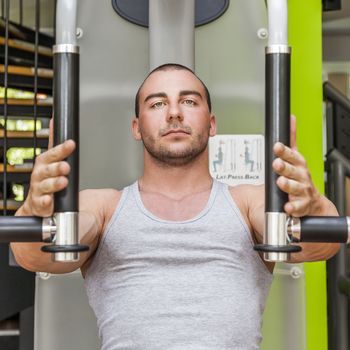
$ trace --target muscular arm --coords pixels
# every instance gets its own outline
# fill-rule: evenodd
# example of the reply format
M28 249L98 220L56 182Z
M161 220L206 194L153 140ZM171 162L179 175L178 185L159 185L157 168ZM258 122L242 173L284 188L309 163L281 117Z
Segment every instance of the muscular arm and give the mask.
M80 260L76 262L61 263L52 261L51 254L42 252L41 247L46 243L11 243L11 247L14 253L17 262L24 268L31 271L37 271L55 273L66 273L74 271L84 265L93 254L97 247L100 235L104 226L103 203L103 195L96 190L86 190L79 193L80 208L79 217L79 238L81 243L89 246L89 251L80 254ZM23 206L15 214L21 216L34 215Z
M247 196L247 202L246 206L247 210L247 219L249 222L256 241L262 244L263 238L264 226L265 222L264 213L264 186L245 186L244 192ZM299 253L292 254L291 262L296 263L314 261L326 260L332 257L339 250L339 244L321 243L301 243L302 251ZM309 202L307 215L320 216L337 216L338 214L334 205L325 197L318 194L312 204ZM296 216L301 216L291 211L291 215L296 214Z
M111 209L115 208L117 202L120 196L120 192L113 190L87 190L80 192L79 199L80 204L79 219L79 235L82 244L88 245L90 248L88 252L80 253L80 261L68 263L52 262L50 253L43 253L40 249L45 243L12 243L11 246L17 261L22 267L31 271L40 271L54 273L67 273L86 266L97 248L101 233L103 232L111 214ZM37 157L31 177L29 193L23 205L16 213L17 216L30 216L49 217L53 215L53 194L65 188L68 183L67 176L70 170L68 163L64 161L74 150L76 145L71 140L50 149Z
M274 144L274 152L277 158L273 161L272 168L279 176L277 179L277 186L283 191L288 194L288 202L284 205L284 210L287 214L295 217L310 216L337 216L338 212L332 202L318 192L312 181L310 173L304 158L297 150L295 145L296 135L296 121L294 117L291 120L291 148L279 143ZM243 185L231 189L231 193L239 207L256 242L262 244L265 222L265 191L264 186L259 186ZM340 246L339 244L321 243L301 243L302 252L293 254L291 262L301 262L325 260L336 254ZM271 270L271 265L267 263L266 264Z

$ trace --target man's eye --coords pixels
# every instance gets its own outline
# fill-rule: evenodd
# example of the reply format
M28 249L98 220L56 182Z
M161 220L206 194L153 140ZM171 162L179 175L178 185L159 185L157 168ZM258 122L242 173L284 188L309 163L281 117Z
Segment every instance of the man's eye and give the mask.
M151 106L154 108L159 108L163 106L164 106L164 102L163 101L159 101L155 103Z
M190 106L194 106L195 104L195 102L193 100L187 99L185 101L184 99L184 104Z

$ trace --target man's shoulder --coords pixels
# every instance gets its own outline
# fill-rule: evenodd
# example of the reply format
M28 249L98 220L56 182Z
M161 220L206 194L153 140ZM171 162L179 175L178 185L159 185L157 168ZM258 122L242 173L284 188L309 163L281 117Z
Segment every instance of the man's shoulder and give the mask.
M91 202L110 200L119 200L122 194L122 191L116 189L110 188L104 188L102 189L85 189L81 191L80 192L80 198L84 200L93 201Z
M264 185L262 185L240 184L242 185L233 186L229 186L229 190L234 199L240 200L238 201L245 200L253 200L264 196Z
M102 233L113 215L117 207L123 192L124 191L111 188L104 188L102 189L87 189L80 191L79 197L80 211L92 212L97 220L100 228L99 232Z
M103 212L103 216L109 216L111 210L113 212L119 201L122 195L123 191L111 188L105 188L101 189L87 189L80 191L79 199L80 199L80 209L89 208L95 208L98 210Z
M244 217L248 217L251 211L264 206L265 194L265 189L264 185L259 185L241 184L243 185L231 186L228 188L234 201L240 210Z

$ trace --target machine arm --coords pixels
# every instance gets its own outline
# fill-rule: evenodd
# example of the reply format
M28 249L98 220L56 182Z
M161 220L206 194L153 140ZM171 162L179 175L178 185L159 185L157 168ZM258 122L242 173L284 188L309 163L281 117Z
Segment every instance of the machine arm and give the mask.
M265 161L265 182L266 186L265 203L265 227L263 243L255 246L256 250L264 252L264 259L268 261L281 262L290 260L290 254L301 251L301 247L290 242L332 242L349 243L350 219L346 217L314 217L292 218L285 213L283 208L288 199L288 195L279 189L276 183L278 175L272 171L271 165L274 159L273 146L276 142L281 142L286 145L290 145L290 61L291 51L287 40L288 34L287 30L288 24L287 0L267 0L268 9L269 37L268 45L266 49L265 125L266 154Z
M42 251L52 253L54 261L66 262L77 261L79 257L79 252L89 250L88 246L80 245L78 237L79 183L79 48L76 42L76 24L77 0L57 0L56 23L56 44L53 48L54 58L54 105L53 109L54 119L54 145L60 144L69 139L75 140L76 148L73 154L67 158L71 170L68 176L69 183L68 187L54 195L54 214L52 218L25 217L0 217L0 242L50 242L54 244L42 246Z

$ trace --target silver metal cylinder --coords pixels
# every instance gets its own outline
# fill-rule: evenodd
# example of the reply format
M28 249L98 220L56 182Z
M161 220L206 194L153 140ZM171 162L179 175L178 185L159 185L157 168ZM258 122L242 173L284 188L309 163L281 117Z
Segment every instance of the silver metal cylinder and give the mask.
M79 240L78 233L78 212L64 212L62 213L55 213L56 231L55 242L54 240L55 245L64 245L62 246L70 245L74 245L78 244ZM73 262L79 260L79 252L61 252L52 254L53 261L58 262Z
M266 54L279 53L285 53L290 54L291 52L291 47L290 47L287 45L271 45L266 47L265 52Z
M42 241L44 242L51 243L55 239L56 231L56 226L54 218L50 217L46 217L48 218L43 218L42 223Z
M277 45L288 45L288 5L287 0L267 0L268 15L269 33L268 42L268 46Z
M285 246L289 244L287 230L287 214L278 212L266 212L265 215L265 225L264 244L278 246ZM285 262L290 260L290 253L280 252L264 252L264 260L274 262Z
M167 63L176 63L184 65L194 70L194 50L195 6L195 0L149 0L149 41L150 71L160 65Z
M300 218L292 217L288 217L287 222L287 231L289 238L290 241L294 240L299 241L301 240L301 225Z
M74 53L79 54L80 49L79 46L70 44L60 44L58 45L54 45L53 48L53 54L58 53Z
M350 244L350 217L348 216L345 218L347 219L348 233L348 237L347 244Z
M56 17L56 44L69 44L76 45L76 29L77 7L77 0L57 0Z

